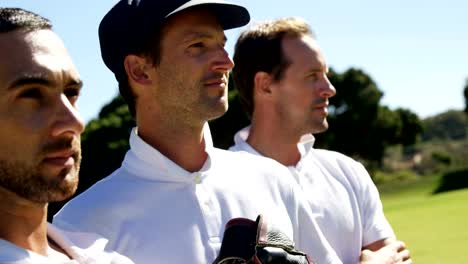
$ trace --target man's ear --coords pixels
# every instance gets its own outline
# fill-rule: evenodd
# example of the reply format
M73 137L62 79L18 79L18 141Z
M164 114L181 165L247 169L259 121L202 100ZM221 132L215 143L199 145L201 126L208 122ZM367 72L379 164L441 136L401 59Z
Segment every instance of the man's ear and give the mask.
M147 58L135 55L127 55L124 60L124 66L128 77L130 81L136 82L137 84L144 85L150 84L152 80L151 79L149 71L153 66L153 65Z
M261 71L255 74L254 79L254 94L256 94L262 96L271 96L272 94L272 89L271 84L273 83L273 79L271 75L265 72Z

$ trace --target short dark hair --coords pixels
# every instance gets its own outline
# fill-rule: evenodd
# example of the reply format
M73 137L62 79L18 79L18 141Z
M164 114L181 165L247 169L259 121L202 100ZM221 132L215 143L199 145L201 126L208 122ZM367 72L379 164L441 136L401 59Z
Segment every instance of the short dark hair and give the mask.
M19 8L0 8L0 33L5 33L10 32L16 30L24 30L29 31L45 29L52 29L52 25L49 20L35 13Z
M313 36L313 32L308 25L303 19L291 17L292 18L284 18L273 21L262 22L243 32L238 39L235 46L235 50L233 58L235 65L232 72L235 86L239 93L241 104L248 116L251 117L253 112L254 106L253 98L254 78L256 73L262 71L273 75L275 81L281 80L285 71L290 63L284 55L281 44L284 37L300 37L304 35L309 35Z

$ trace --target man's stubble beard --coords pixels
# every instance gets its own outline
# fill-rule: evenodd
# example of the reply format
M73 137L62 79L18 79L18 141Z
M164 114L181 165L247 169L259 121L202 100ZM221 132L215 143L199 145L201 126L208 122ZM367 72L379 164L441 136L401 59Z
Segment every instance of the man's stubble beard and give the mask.
M69 144L74 144L78 151L73 157L75 161L71 168L64 168L56 175L46 175L41 172L41 164L29 164L23 161L14 161L0 160L0 186L28 200L38 203L46 203L60 201L64 200L72 196L75 192L78 186L81 157L79 138L78 142L68 143ZM48 149L52 149L56 147L62 146L67 143L64 141L49 145Z
M58 175L49 176L41 174L38 167L29 166L21 162L10 162L1 160L0 163L0 186L8 190L13 192L19 196L31 201L38 203L46 203L60 201L64 200L72 196L75 192L78 185L78 175L80 164L76 163L71 169L62 169Z

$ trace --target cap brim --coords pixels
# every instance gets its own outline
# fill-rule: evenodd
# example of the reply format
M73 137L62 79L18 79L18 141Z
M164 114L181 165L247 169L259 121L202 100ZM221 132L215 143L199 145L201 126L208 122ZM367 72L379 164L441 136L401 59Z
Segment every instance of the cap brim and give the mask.
M211 9L218 19L223 29L225 30L243 26L249 23L250 19L250 16L248 11L245 7L231 3L221 0L192 0L187 2L178 8L167 15L166 18L179 12L193 7L200 6L205 6Z

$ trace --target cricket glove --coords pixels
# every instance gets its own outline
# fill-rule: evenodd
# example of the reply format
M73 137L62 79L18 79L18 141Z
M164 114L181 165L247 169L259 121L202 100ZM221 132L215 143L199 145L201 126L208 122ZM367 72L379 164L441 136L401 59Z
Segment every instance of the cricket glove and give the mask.
M255 221L244 218L235 218L230 220L226 225L221 247L219 255L212 264L304 264L314 264L306 254L294 248L294 242L279 230L269 226L263 216L259 215Z

